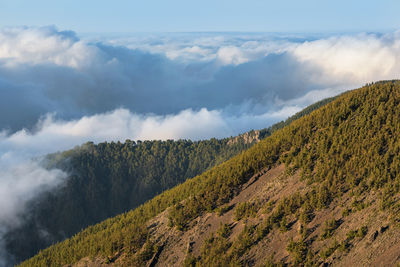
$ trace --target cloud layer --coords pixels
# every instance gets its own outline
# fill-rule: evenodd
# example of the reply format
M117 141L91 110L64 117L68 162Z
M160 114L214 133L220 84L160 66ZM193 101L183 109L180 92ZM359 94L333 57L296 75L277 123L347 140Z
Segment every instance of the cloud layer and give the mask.
M59 119L77 119L86 115L108 112L121 107L140 114L152 113L157 115L176 114L186 109L228 110L235 115L243 113L259 115L281 109L280 104L303 96L313 90L318 96L318 90L329 88L347 89L373 80L397 78L399 72L400 38L398 33L384 35L362 34L351 36L339 36L314 40L310 38L254 35L198 35L137 37L108 39L102 42L94 38L79 39L74 32L59 31L53 27L40 28L14 28L0 30L0 129L8 128L15 131L25 127L31 127L46 113L55 113Z
M61 185L68 174L56 169L48 170L41 165L41 155L51 152L66 150L90 140L95 142L112 141L123 141L127 139L143 140L148 139L178 139L182 138L199 139L207 139L213 137L223 137L232 135L237 132L242 132L254 126L261 129L265 125L284 118L298 110L296 105L276 112L257 115L232 116L217 110L208 110L204 108L197 111L189 109L181 111L177 114L163 115L142 115L133 113L126 109L117 109L110 112L87 116L74 120L60 120L51 115L44 116L35 126L33 131L24 129L13 133L0 132L0 139L0 251L4 251L1 241L6 232L18 225L27 209L29 203L35 196ZM7 266L12 260L0 252L0 266Z
M235 135L248 130L266 127L293 114L309 104L319 100L376 80L400 78L400 33L343 35L322 37L315 36L256 34L171 34L97 37L93 36L78 37L73 31L58 31L55 27L33 28L32 27L0 29L0 248L2 235L11 227L17 224L29 201L42 192L61 185L66 175L58 170L45 170L40 163L41 155L71 148L84 142L123 141L127 139L170 139L189 138L194 140Z

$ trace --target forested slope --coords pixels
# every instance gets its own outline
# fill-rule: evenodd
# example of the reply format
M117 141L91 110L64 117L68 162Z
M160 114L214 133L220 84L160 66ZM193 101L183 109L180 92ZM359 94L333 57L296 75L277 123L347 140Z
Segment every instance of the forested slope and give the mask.
M156 195L204 171L218 163L224 161L253 144L240 141L227 145L228 139L219 140L212 139L203 141L194 142L187 140L171 141L152 141L136 142L128 140L124 143L101 143L96 145L92 143L87 143L80 147L72 150L48 156L50 168L56 167L70 174L64 185L60 188L42 195L31 204L31 208L22 225L9 232L6 237L7 250L19 261L31 256L41 249L56 241L62 240L71 236L83 228L136 207Z
M94 144L90 142L71 150L49 155L47 164L49 168L57 167L70 174L65 183L62 187L42 195L29 204L30 210L25 216L23 223L9 232L5 237L7 251L15 258L15 262L19 262L32 256L40 250L56 242L71 236L86 227L136 207L160 193L223 162L251 146L292 121L333 100L327 99L310 106L286 120L265 129L249 132L232 138L204 140L194 142L189 140L167 141L131 141Z
M279 130L244 152L200 175L157 196L136 209L87 228L70 239L50 247L25 263L21 266L58 266L75 263L84 258L99 259L105 264L116 264L142 266L149 263L163 265L168 263L157 260L164 246L173 246L174 240L201 225L202 220L211 216L230 214L226 219L229 223L223 225L203 241L195 235L191 237L192 242L202 243L195 252L188 247L183 258L174 259L184 265L198 266L253 265L260 261L269 266L275 264L318 265L324 263L340 264L349 260L348 254L370 265L377 257L374 248L384 244L394 246L399 230L400 148L400 81L389 81L377 83L343 94L332 102L297 120ZM261 177L274 180L254 199L238 198L244 190ZM273 199L281 184L289 181L301 185L299 190L284 191L280 198ZM168 238L162 241L157 234L165 218L168 222ZM384 259L395 263L400 250L395 250ZM280 175L270 176L280 165L286 170ZM381 243L374 243L388 228L392 233L382 237ZM280 246L273 246L271 242L277 239ZM256 253L257 249L271 253ZM384 222L377 218L388 218Z

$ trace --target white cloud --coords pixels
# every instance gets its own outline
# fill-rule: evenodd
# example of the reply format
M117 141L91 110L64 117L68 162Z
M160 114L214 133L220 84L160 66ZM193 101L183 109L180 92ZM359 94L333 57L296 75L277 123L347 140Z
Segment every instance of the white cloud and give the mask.
M8 28L0 31L0 129L9 128L13 131L32 126L41 115L54 112L62 119L73 119L105 112L122 107L139 114L155 113L159 115L174 114L187 109L230 110L234 116L241 115L230 107L235 106L241 113L258 114L274 111L284 103L298 98L312 91L317 95L319 90L334 88L348 89L374 80L398 78L400 70L400 35L396 33L383 35L369 34L330 37L308 41L306 37L259 34L184 34L138 35L127 38L86 38L81 40L72 32L59 31L53 27L37 28ZM304 106L312 102L303 102Z
M26 207L25 206L29 201L39 194L53 188L53 187L61 184L66 175L66 174L57 169L49 170L45 170L36 160L29 160L21 162L15 162L11 165L7 167L2 164L0 171L0 179L1 183L0 188L1 201L0 202L0 228L17 226L19 222L19 217Z
M252 128L261 128L274 121L283 119L300 109L292 105L275 112L257 115L245 114L241 116L232 116L217 110L208 110L204 108L196 111L190 109L181 111L177 114L173 114L161 116L151 115L146 116L132 113L126 109L118 109L111 112L82 117L76 120L63 120L57 119L52 115L48 115L41 119L36 126L34 131L29 131L25 129L12 133L0 132L0 249L2 237L10 229L17 226L25 212L29 202L37 196L62 184L68 174L56 169L49 170L44 168L41 163L41 156L49 153L70 149L77 145L89 141L99 142L108 141L123 141L127 139L142 140L163 139L161 140L187 138L196 140L214 137L224 137L237 134ZM0 254L0 261L6 257Z
M15 152L28 158L68 149L88 141L98 142L109 141L123 141L127 139L138 140L160 140L188 138L195 140L208 139L214 137L221 138L241 133L248 130L250 126L261 128L265 127L275 121L284 119L299 110L299 106L285 106L279 110L256 115L250 114L243 114L239 116L233 116L222 111L202 109L195 111L188 109L175 114L163 115L142 115L133 113L126 109L117 109L111 112L82 117L76 120L60 120L49 114L39 121L33 132L24 129L11 134L4 132L0 133L0 160L4 162Z
M59 32L53 27L45 27L41 28L11 28L0 30L0 58L8 67L14 67L19 64L29 63L32 64L42 64L51 63L60 66L65 66L75 68L80 68L97 59L100 53L98 49L94 46L89 46L84 42L78 40L74 33L70 32Z
M237 65L259 59L270 54L290 53L302 64L311 64L324 71L324 77L317 80L327 83L334 79L340 79L348 82L362 84L373 80L390 79L394 76L398 76L399 68L400 32L386 34L369 34L365 33L350 35L339 35L323 37L291 36L260 34L245 34L217 36L203 36L197 37L192 35L180 36L163 36L163 42L156 45L151 45L155 38L144 40L139 38L119 39L118 45L126 45L133 48L146 50L152 53L166 54L170 59L183 61L187 62L191 60L208 61L215 60L228 65ZM192 57L191 53L197 55Z
M218 50L217 55L217 60L221 62L224 65L237 65L248 62L250 60L249 59L245 57L244 53L242 52L240 48L233 46L229 46L225 47L222 47Z
M298 44L288 50L301 62L311 64L322 70L325 76L318 79L326 82L327 79L338 79L344 82L348 82L361 84L366 82L384 79L393 79L400 78L400 36L397 34L393 34L381 36L370 34L361 34L354 36L340 36Z
M57 169L47 169L42 165L40 156L34 159L29 157L35 154L34 152L28 153L18 150L17 146L9 146L5 149L3 144L8 142L8 137L3 132L0 137L0 229L0 266L9 266L12 261L5 248L3 237L8 231L17 227L22 222L23 218L27 216L26 211L29 207L29 203L37 196L44 192L51 191L56 187L62 185L67 175L67 174Z
M68 149L88 141L98 142L131 139L170 139L189 138L194 140L235 135L251 129L260 129L286 118L306 106L319 100L376 80L400 78L400 33L380 34L363 34L314 38L291 36L259 34L170 34L101 38L94 37L79 39L73 32L59 31L53 27L35 28L25 27L0 30L0 194L2 202L0 206L0 240L5 228L17 221L27 202L39 193L59 185L66 175L56 170L45 170L35 158L56 151Z

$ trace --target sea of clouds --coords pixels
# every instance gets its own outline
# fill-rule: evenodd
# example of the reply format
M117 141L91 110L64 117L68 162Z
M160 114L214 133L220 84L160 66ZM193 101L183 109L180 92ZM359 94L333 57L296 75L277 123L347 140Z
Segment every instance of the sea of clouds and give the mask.
M58 170L47 170L41 167L40 158L45 154L71 148L87 141L100 142L104 141L189 138L195 140L236 135L248 130L264 128L293 114L311 103L372 81L400 78L400 32L382 34L370 33L323 35L236 33L205 33L106 35L78 35L71 31L61 31L54 27L18 27L0 29L0 244L3 233L17 224L26 204L39 193L61 184L67 175Z

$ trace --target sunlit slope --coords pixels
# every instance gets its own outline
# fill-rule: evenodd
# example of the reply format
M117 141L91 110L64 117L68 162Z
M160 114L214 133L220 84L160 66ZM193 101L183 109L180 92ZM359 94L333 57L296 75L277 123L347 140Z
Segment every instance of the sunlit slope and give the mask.
M336 236L349 219L369 206L376 207L374 217L384 213L392 219L388 222L391 230L397 223L399 207L397 192L400 186L400 137L397 133L400 129L400 83L395 81L377 83L343 94L332 102L293 122L232 159L158 196L136 209L86 229L70 239L46 249L28 261L24 262L22 266L50 265L55 266L74 263L88 256L112 263L143 266L151 260L155 264L164 264L154 260L159 252L160 245L148 221L163 211L172 233L184 233L196 227L195 220L207 214L224 213L226 204L231 202L244 189L244 185L253 177L260 177L265 173L282 165L286 166L283 177L293 177L305 183L303 190L287 191L280 200L270 201L268 195L260 195L258 199L235 204L231 207L236 215L228 219L228 229L216 231L213 238L205 240L200 249L192 253L189 248L181 262L186 264L239 265L251 265L261 260L265 262L280 261L293 264L314 264L334 260L332 255L350 253L359 241L372 231L373 219L360 220L357 229L350 229L342 236ZM267 240L280 234L286 234L287 244L278 247L279 251L290 256L273 258L265 253L252 253L254 247L264 245L259 248L270 252ZM311 227L323 212L327 222ZM334 212L334 207L341 207L340 213ZM234 227L244 225L240 231ZM263 258L254 260L256 254ZM292 229L295 224L299 229Z
M35 255L39 250L72 236L86 227L135 208L158 194L223 162L243 151L294 120L333 100L326 99L310 106L286 120L265 129L252 131L230 138L195 141L186 140L148 141L131 141L94 144L90 142L74 149L47 156L49 167L56 167L69 174L63 186L41 195L29 203L30 208L28 214L24 214L24 220L5 235L4 241L7 252L13 256L14 262L18 263Z

